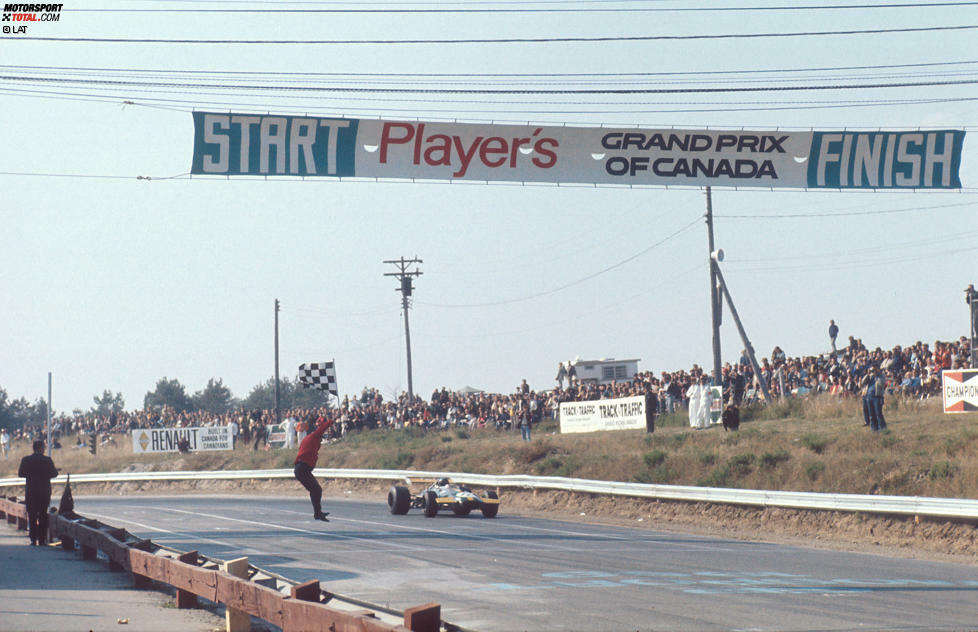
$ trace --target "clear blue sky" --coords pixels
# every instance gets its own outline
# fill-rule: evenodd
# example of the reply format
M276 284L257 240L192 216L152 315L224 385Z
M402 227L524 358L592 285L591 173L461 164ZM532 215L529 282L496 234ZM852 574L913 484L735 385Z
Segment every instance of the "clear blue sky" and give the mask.
M700 189L271 180L159 179L189 172L193 142L192 109L375 117L740 129L966 129L961 192L846 192L713 189L717 244L728 253L722 269L755 347L762 356L779 344L792 356L825 351L829 318L872 347L955 338L968 332L962 288L978 279L977 84L879 89L647 95L444 95L373 93L315 94L279 90L240 94L226 88L32 84L0 81L0 332L0 384L11 397L46 397L48 371L53 373L55 410L88 409L103 389L121 393L133 409L161 377L178 378L191 393L218 377L240 398L273 374L273 300L280 299L281 374L294 378L299 363L336 359L341 392L374 386L388 396L407 387L402 314L387 258L423 258L410 316L416 393L468 385L507 393L525 377L533 388L550 388L558 361L574 358L641 358L641 370L670 370L711 363L706 229L702 222L622 265L575 284L660 242L704 213L706 197ZM552 88L756 86L762 78L783 86L977 79L978 63L882 69L878 66L977 61L974 30L822 36L558 43L276 45L68 42L0 38L0 75L42 75L36 67L79 67L77 79L150 81L91 68L221 72L211 76L156 73L154 81L229 84L233 71L270 72L255 81L310 85L319 79L283 73L352 73L350 86L383 79L370 73L590 73L585 77L534 77ZM128 2L66 4L59 23L30 23L28 36L138 39L442 39L683 35L891 29L978 24L978 6L787 11L503 13L499 8L626 8L767 7L791 3L744 0L726 3L662 2L347 4L328 3ZM494 13L166 13L145 9L480 7ZM470 77L410 79L434 87L517 87L518 78ZM729 316L722 329L724 360L736 360L742 347ZM638 80L599 73L677 73ZM856 66L867 69L787 71ZM83 7L142 10L96 12ZM776 70L766 76L735 71Z

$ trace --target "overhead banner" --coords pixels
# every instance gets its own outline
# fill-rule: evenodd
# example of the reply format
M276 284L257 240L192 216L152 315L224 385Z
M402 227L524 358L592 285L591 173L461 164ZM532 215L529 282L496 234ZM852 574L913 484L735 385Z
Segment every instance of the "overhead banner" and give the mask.
M978 412L978 368L953 371L945 370L942 374L942 382L944 413Z
M876 132L839 131L795 132L603 128L452 123L193 112L195 132L192 174L234 176L300 176L640 185L840 189L960 189L959 169L965 131L955 130Z
M561 433L571 433L590 432L607 430L646 429L645 406L645 396L635 396L633 397L576 402L564 402L559 405L559 424Z
M175 452L179 451L178 443L183 439L187 440L188 451L233 450L231 426L215 426L213 427L169 428L137 429L132 431L133 453L162 452Z

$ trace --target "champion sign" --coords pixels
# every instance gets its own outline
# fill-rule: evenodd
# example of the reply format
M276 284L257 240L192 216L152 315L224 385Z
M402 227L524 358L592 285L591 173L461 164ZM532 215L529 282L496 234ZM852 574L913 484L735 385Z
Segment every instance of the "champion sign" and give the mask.
M947 371L942 372L942 384L944 408L944 413L978 412L978 368L969 370Z
M817 132L687 131L420 122L196 112L192 173L231 176L306 176L641 185L736 186L851 189L960 189L959 169L965 131L951 130L907 132Z

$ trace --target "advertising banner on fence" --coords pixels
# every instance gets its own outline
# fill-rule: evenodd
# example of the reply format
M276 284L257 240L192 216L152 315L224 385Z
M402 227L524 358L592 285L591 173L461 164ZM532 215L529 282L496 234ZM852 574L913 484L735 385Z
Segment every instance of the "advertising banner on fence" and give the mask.
M376 120L272 115L194 112L194 149L191 174L234 176L303 176L639 185L871 189L960 189L959 170L965 131L955 130L893 131L815 131L795 132L604 128Z
M216 426L214 427L170 428L138 429L132 431L133 447L133 453L162 452L178 452L178 442L182 439L188 440L188 450L193 451L233 450L231 426Z
M978 369L969 369L954 371L944 371L942 375L942 385L944 409L944 413L978 412Z
M559 421L561 433L591 432L607 430L646 429L645 408L645 399L641 396L623 398L561 403L559 407Z
M723 395L722 386L711 386L712 399L710 409L710 419L712 424L716 424L721 423L723 408Z

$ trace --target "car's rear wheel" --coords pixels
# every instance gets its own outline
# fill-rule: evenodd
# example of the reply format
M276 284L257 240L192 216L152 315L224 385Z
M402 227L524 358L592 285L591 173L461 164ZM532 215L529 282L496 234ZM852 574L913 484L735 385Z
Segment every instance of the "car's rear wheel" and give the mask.
M438 510L437 497L435 491L426 491L424 494L424 515L427 517L436 517Z
M484 518L494 518L498 513L499 506L498 503L494 503L490 504L484 503L481 508ZM486 495L487 498L492 499L498 499L498 494L494 491L489 491Z
M409 489L403 486L392 486L389 491L388 496L388 502L391 513L395 515L403 515L407 513L411 504L411 495Z

